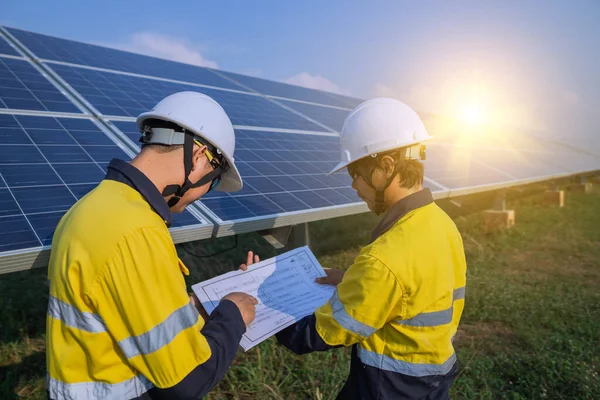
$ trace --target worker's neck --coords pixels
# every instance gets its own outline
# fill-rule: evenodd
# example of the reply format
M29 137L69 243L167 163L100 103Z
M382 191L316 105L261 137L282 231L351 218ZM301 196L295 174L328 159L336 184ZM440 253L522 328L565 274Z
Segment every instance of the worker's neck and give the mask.
M411 188L405 188L401 187L397 184L393 184L386 190L385 197L386 209L388 210L397 203L401 200L423 189L421 185L416 185Z
M156 187L159 192L162 193L166 186L173 183L173 176L172 171L164 167L167 165L174 165L164 158L171 157L171 153L163 154L159 154L152 152L145 152L143 151L135 157L130 163L132 165L142 172Z

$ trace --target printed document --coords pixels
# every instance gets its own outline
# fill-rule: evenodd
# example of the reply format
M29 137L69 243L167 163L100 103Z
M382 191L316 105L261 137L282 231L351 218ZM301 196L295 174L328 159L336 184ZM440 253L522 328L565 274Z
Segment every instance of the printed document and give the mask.
M246 351L302 318L313 313L320 306L326 303L330 298L335 290L334 286L317 284L314 278L326 276L325 272L309 248L305 246L285 253L278 256L249 266L247 271L233 271L191 286L194 292L209 315L216 308L221 298L232 292L244 292L257 298L256 317L243 336L240 345Z

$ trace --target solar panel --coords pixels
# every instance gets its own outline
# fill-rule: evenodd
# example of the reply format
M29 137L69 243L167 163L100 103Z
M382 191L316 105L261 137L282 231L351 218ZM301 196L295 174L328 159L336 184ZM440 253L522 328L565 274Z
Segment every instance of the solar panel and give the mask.
M256 91L270 96L274 96L328 105L340 107L348 107L347 100L326 92L269 80L260 78L243 75L231 72L221 71L217 72L232 79L239 83Z
M23 250L50 245L55 227L60 219L69 208L97 185L103 179L108 164L112 158L129 159L129 155L97 126L90 118L71 118L43 116L0 114L0 257L10 251ZM212 225L187 212L174 216L173 224L174 230L202 226L198 231L200 237L210 237Z
M334 108L304 103L288 101L286 100L277 100L286 106L291 108L314 120L321 123L338 132L341 132L345 119L351 110L347 109Z
M328 95L340 100L343 102L345 107L349 107L353 109L355 107L361 103L365 101L365 100L360 99L348 96L335 93L328 93Z
M447 171L442 173L443 177L436 175L436 171L426 171L432 178L450 188L478 186L482 184L488 184L505 181L527 180L538 177L555 176L592 171L600 168L600 156L589 154L549 141L520 136L506 135L500 138L482 135L463 143L459 141L432 142L428 148L430 163L438 166L439 171ZM464 162L470 159L470 164ZM450 179L451 184L445 179Z
M450 154L444 149L432 145L428 149L428 160L424 162L425 168L425 175L430 179L449 189L455 189L465 187L469 187L511 180L507 175L475 162L468 157L455 154Z
M600 144L598 138L591 137L582 143L577 143L577 140L574 140L569 143L564 143L548 141L544 143L545 152L539 154L538 157L542 162L559 166L570 172L585 172L597 170L600 165L600 147L594 147Z
M4 28L14 36L39 58L43 59L127 72L144 75L153 76L211 86L240 90L247 90L240 86L218 75L206 68L166 60L134 53L103 47L11 28Z
M43 111L77 113L83 112L62 93L28 61L4 57L0 57L0 108Z
M2 54L14 56L20 56L20 54L3 38L0 34L0 54Z
M247 93L213 89L161 80L158 80L63 65L50 65L55 71L101 113L108 116L135 116L150 109L165 97L173 93L187 90L205 93L215 99L224 108L235 125L293 129L313 131L321 131L325 129L261 96Z
M4 28L41 59L63 62L157 77L186 82L242 91L256 91L266 95L276 96L340 107L352 107L362 101L358 99L274 81L180 63L104 47L93 45L12 28Z

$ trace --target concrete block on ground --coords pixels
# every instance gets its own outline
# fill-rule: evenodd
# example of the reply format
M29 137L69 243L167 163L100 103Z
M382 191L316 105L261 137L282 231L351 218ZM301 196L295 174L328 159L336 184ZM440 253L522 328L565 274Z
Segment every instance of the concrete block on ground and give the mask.
M493 232L512 227L515 223L515 214L514 210L487 210L483 212L483 226L484 232L488 233Z

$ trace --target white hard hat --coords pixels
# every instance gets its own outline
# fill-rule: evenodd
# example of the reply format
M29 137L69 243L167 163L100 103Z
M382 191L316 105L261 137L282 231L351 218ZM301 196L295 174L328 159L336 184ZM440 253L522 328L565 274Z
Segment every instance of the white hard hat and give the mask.
M414 158L418 159L421 153L419 144L432 138L427 132L423 123L415 111L405 104L397 100L389 98L376 98L364 102L357 106L346 118L340 136L340 161L330 173L330 175L346 167L353 162L375 154L399 148L408 147L407 158Z
M216 148L223 155L230 168L224 173L215 189L224 192L232 192L240 190L243 184L241 176L234 162L235 138L234 128L224 109L214 100L209 96L196 92L186 91L173 94L160 101L153 109L138 116L136 121L139 128L143 130L148 120L159 120L171 122L198 136L201 142L208 143ZM182 133L169 131L169 136L159 134L153 135L149 142L170 145L183 144L184 134Z

